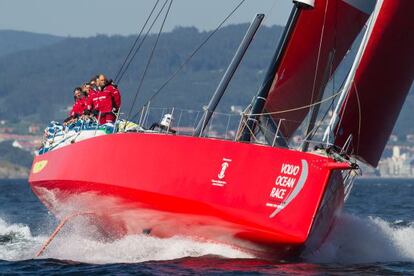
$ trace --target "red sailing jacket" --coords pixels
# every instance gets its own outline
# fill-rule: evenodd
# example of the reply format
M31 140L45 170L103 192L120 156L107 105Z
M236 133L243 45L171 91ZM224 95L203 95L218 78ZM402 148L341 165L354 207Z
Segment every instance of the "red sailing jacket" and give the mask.
M88 104L87 102L88 100L85 96L84 98L78 99L75 102L69 115L73 117L82 115L84 111L88 108Z
M121 97L119 89L115 86L111 84L105 86L103 90L110 94L112 98L112 104L113 108L118 109L120 108L121 104Z
M88 103L88 108L91 110L98 110L101 114L108 113L112 112L113 108L119 109L121 102L121 97L118 89L112 85L109 85L104 87L102 91L98 90L98 91L91 90L89 93L89 97L90 99Z
M88 110L90 110L94 109L93 106L94 108L93 102L94 102L93 100L96 96L97 95L97 91L91 88L90 88L88 92L87 106Z

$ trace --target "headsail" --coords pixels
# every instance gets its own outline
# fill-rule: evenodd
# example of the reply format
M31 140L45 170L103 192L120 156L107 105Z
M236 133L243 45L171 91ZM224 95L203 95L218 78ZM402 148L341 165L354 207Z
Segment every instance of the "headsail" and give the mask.
M269 113L293 109L311 104L317 101L317 96L325 87L327 82L349 49L366 22L375 4L375 0L316 0L314 8L301 10L291 37L278 69L267 99L264 112ZM302 122L310 109L300 109L291 112L271 115L274 120L284 119L280 130L285 137L289 138ZM325 72L329 73L328 79Z
M414 0L379 0L374 14L372 30L369 34L367 43L362 50L362 54L352 82L349 88L348 95L340 111L339 121L334 131L335 139L334 144L342 148L345 146L355 156L373 166L377 165L386 144L414 79L414 21L411 16L414 9Z

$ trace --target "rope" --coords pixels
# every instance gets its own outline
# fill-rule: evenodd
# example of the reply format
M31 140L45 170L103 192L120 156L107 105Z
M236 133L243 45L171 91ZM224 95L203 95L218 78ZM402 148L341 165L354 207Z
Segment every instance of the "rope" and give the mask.
M127 62L131 55L143 32L153 14L155 10L158 5L160 0L157 0L149 15L146 20L139 33L128 53L121 67L116 75L115 79L115 83L119 83L126 71L124 71L123 71L125 64L126 66ZM128 63L128 67L132 60L132 59L130 59ZM138 51L140 47L139 45L138 49ZM122 70L123 72L121 75ZM118 78L119 76L119 80Z
M171 9L172 3L173 5L173 0L169 0L169 5L160 28L154 45L151 52L150 56L148 60L143 74L136 92L130 109L128 113L126 121L127 120L128 121L136 101L138 95L141 90L143 83L147 73L152 60L162 32L167 18ZM168 0L166 0L160 12L163 10Z
M246 116L244 115L243 114L242 122L239 130L237 131L235 139L237 142L240 139L242 134L246 128L247 128L253 138L253 140L257 140L257 139L254 132L253 131L248 125L246 118L245 120Z
M303 141L300 145L298 149L302 148L303 145L307 140L312 139L312 138L318 130L323 124L323 123L327 116L331 108L334 104L334 100L331 101L330 105L325 112L325 113L323 116L315 126L308 134L308 135L304 137Z
M341 94L341 91L340 91L336 93L318 102L317 102L307 105L295 108L279 111L273 112L263 113L251 114L248 115L252 116L269 115L273 115L287 113L304 109L308 109L309 108L326 102L336 97L340 94Z
M217 27L214 31L210 33L200 45L195 49L172 75L163 83L159 89L155 91L151 97L147 100L143 106L147 105L150 102L167 86L190 61L199 51L219 30L228 20L240 7L246 0L243 0L239 2L239 3L226 17ZM135 118L139 112L138 112L132 117Z
M56 236L58 234L68 221L74 218L85 215L95 215L95 213L91 212L79 212L67 216L62 220L51 235L42 246L35 256L36 257L38 257L42 255L53 240Z

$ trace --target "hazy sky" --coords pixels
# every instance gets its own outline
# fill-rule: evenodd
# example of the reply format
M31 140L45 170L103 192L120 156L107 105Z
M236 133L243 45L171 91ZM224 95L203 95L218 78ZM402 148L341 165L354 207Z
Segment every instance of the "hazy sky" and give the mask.
M156 0L32 0L0 0L0 29L21 30L67 36L89 36L98 34L134 34L142 25L154 4ZM177 26L195 26L203 30L213 30L225 16L238 4L241 0L175 0L165 28L166 32ZM264 13L268 16L264 24L269 25L277 24L284 25L290 12L292 0L247 0L235 15L229 20L229 24L234 23L248 22L254 17L255 13Z

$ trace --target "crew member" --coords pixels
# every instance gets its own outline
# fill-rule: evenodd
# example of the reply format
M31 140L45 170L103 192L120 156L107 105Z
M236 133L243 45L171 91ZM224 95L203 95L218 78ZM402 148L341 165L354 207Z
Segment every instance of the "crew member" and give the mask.
M79 86L74 89L74 103L67 119L64 120L64 123L67 125L72 123L76 121L79 117L83 115L88 106L87 103L87 99L86 95Z
M96 81L98 77L98 75L94 75L89 82L84 84L83 87L84 90L87 91L88 96L87 105L87 110L84 111L84 115L87 117L92 118L99 118L98 101L99 100L98 95L98 88L96 85Z
M93 111L99 120L99 124L114 123L116 119L116 114L119 110L121 103L121 96L119 91L115 84L111 81L108 81L106 77L102 74L97 76L96 83L97 90L96 93L92 93L89 102L89 109Z
M95 97L95 95L98 91L98 89L96 85L96 80L98 77L98 75L97 75L93 77L92 78L89 83L85 83L82 88L88 93L88 102L87 100L89 110L92 110L93 104L93 100Z

